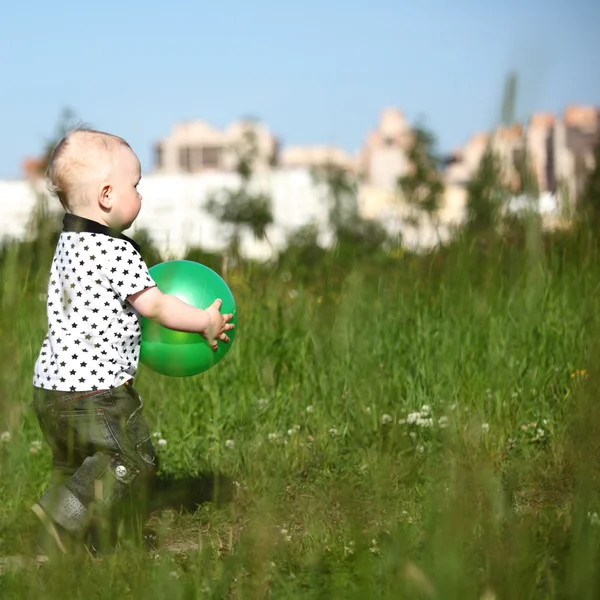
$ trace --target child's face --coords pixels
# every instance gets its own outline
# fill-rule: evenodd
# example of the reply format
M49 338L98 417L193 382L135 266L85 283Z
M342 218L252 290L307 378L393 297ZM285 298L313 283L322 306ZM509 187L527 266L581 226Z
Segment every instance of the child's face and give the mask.
M141 176L140 162L135 154L130 148L124 146L119 148L118 154L115 158L115 166L111 175L110 210L107 215L106 219L109 226L120 231L124 231L130 227L140 212L142 198L137 189Z

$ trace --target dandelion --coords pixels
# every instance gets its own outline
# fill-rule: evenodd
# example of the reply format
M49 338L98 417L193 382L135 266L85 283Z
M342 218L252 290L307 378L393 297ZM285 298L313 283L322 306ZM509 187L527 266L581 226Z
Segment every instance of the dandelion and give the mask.
M157 444L161 447L165 447L167 444L167 440L163 438L162 438L158 440Z
M10 442L11 440L11 434L9 431L5 431L0 434L0 442L5 443Z
M387 414L383 414L382 417L382 424L384 425L389 424L393 422L393 418L391 415Z
M233 449L235 446L235 441L231 439L227 439L225 443L225 447L229 449Z
M588 378L588 375L587 370L583 369L577 369L575 372L571 373L571 378Z
M448 418L447 416L443 416L439 418L438 423L441 429L442 428L446 428L448 425Z
M41 449L42 445L41 441L37 440L36 440L31 443L30 448L30 452L34 454L38 452Z
M481 427L482 431L485 433L489 432L490 427L488 423L483 423Z
M306 407L306 412L308 413L312 413L314 412L314 408L313 405L310 405Z

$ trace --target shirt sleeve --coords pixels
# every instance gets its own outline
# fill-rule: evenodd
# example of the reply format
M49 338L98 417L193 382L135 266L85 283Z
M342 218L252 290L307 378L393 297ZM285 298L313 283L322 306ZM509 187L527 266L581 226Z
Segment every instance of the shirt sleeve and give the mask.
M145 289L156 286L156 282L152 278L146 265L140 254L129 242L123 241L119 241L114 245L110 254L106 275L112 289L119 298L124 301L130 296Z

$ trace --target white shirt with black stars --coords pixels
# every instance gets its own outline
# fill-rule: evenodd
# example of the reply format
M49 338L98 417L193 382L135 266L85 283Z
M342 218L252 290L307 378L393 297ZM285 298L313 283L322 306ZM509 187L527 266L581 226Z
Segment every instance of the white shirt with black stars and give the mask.
M139 247L129 238L93 221L68 214L64 218L64 228L59 238L52 263L48 287L47 306L48 331L36 363L33 380L34 386L50 390L69 391L93 391L114 388L132 378L137 370L141 339L141 317L127 301L128 296L155 285L139 252Z

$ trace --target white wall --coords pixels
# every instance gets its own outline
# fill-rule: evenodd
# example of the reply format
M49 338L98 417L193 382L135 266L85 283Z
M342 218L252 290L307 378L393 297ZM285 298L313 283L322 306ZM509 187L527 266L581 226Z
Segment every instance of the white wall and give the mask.
M223 189L235 187L238 181L237 175L229 173L208 173L193 175L150 175L143 177L139 189L143 197L142 209L134 225L127 233L131 234L141 228L147 229L164 256L180 257L189 246L200 246L209 250L219 250L227 244L227 228L217 222L203 210L203 206L211 195ZM327 223L328 207L322 192L314 183L309 172L300 168L266 173L257 179L254 185L272 196L274 224L268 231L269 240L274 249L282 248L289 232L314 220L321 230L323 242L329 237ZM0 239L4 237L24 238L26 232L26 225L37 200L36 190L29 181L0 181ZM272 252L268 243L258 242L250 235L243 237L242 250L248 257L267 258ZM62 210L56 198L49 198L49 204L58 211Z

